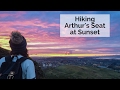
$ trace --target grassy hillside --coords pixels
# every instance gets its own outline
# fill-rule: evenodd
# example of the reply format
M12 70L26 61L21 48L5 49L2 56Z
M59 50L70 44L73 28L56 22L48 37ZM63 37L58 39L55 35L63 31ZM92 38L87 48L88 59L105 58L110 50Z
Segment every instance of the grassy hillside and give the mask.
M102 69L94 67L79 66L71 65L67 65L65 66L60 66L56 68L52 69L47 69L45 72L46 78L49 79L120 79L120 73L113 71L114 70Z
M66 65L64 66L60 66L56 68L54 68L48 69L44 71L45 73L46 78L49 79L120 79L120 73L118 73L112 70L103 69L92 67L79 66L71 65ZM4 56L9 55L9 50L4 49L0 47L0 58ZM41 69L38 67L37 66L37 61L35 65L37 67L36 71L37 70L40 70L40 73L36 74L38 75L42 75L40 74L41 72L42 74Z

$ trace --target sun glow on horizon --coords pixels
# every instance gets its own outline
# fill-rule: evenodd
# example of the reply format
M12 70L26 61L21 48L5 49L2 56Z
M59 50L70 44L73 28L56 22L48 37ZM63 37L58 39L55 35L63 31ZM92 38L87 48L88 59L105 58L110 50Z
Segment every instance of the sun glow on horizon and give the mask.
M29 56L33 57L31 56L35 57L33 56L40 57L83 57L96 56L104 56L115 55L117 54L32 54Z

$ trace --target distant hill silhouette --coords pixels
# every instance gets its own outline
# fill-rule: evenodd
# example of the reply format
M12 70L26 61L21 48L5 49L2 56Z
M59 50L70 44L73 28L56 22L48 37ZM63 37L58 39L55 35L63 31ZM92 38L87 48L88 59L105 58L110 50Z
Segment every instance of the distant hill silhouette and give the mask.
M44 74L41 68L37 62L31 58L29 59L32 59L33 63L34 62L36 69L36 74L37 72L36 78L39 79L44 79ZM1 58L3 57L11 54L9 53L10 51L0 47L0 58Z
M0 47L0 58L5 57L3 56L9 55L9 53L10 51Z

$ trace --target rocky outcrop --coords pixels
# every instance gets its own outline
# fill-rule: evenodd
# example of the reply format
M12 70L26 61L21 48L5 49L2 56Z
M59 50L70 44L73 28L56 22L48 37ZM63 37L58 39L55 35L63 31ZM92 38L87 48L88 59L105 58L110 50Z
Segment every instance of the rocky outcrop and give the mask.
M10 51L0 47L0 58L5 57L3 56L9 55L9 53Z
M31 58L30 58L33 62L35 66L36 70L35 68L36 75L36 79L45 79L45 75L42 69L41 68L41 67L36 61Z

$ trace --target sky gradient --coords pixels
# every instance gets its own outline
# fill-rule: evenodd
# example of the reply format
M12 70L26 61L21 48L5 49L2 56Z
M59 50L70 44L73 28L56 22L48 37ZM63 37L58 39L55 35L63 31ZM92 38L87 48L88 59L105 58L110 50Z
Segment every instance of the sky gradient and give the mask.
M70 53L71 55L74 54L88 55L93 54L93 55L102 54L120 54L120 11L0 11L0 47L11 50L9 46L9 36L11 32L17 30L21 32L23 34L27 41L27 46L30 55L50 54L63 54ZM110 14L110 37L60 37L60 14Z

